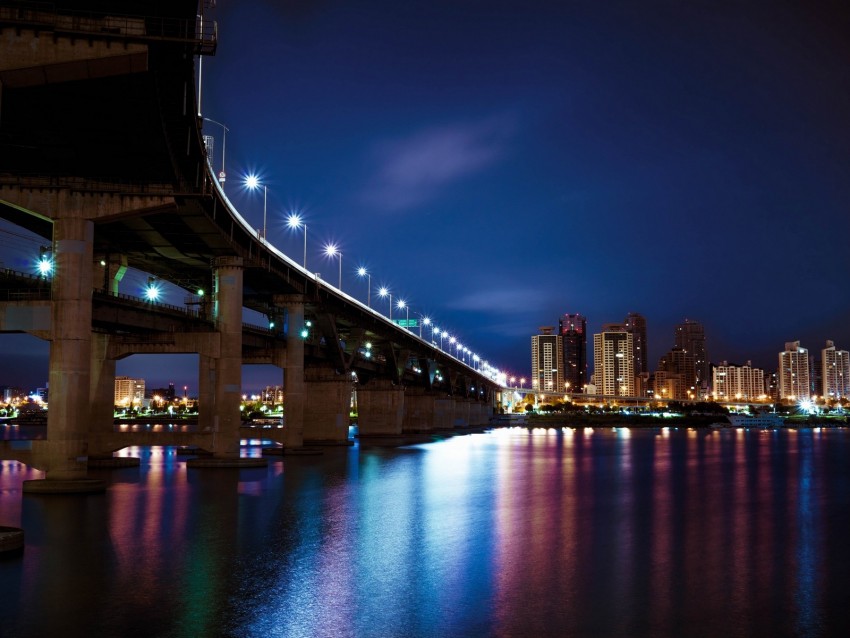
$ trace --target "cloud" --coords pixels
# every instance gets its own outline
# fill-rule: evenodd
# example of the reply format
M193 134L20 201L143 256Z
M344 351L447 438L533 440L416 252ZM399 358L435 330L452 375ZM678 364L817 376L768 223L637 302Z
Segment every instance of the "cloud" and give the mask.
M382 142L375 148L374 157L377 166L364 197L368 204L386 211L401 211L413 208L434 198L449 186L492 165L505 155L507 142L514 128L512 118L496 117L472 124L456 124L419 131L405 138Z
M510 289L501 288L493 291L480 291L465 296L449 304L448 307L455 310L498 314L503 316L512 315L525 315L531 313L536 313L538 309L544 305L549 296L545 291L524 288Z

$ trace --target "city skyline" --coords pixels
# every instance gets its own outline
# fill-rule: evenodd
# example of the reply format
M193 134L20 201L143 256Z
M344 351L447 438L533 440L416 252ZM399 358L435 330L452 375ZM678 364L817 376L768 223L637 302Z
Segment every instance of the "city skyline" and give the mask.
M269 240L300 262L305 234L287 228L284 215L295 210L309 225L307 267L335 283L339 267L344 292L366 301L366 282L353 272L361 264L371 273L373 307L385 312L387 303L374 295L381 284L409 302L411 313L428 314L496 364L520 374L528 368L528 335L569 311L586 316L590 335L634 311L646 317L649 368L671 347L671 328L688 317L705 325L711 361L751 361L769 371L784 343L797 340L814 348L829 339L844 347L850 342L850 308L843 251L821 249L833 237L846 237L850 107L845 12L837 5L786 7L765 17L758 8L645 5L640 11L626 3L521 4L415 2L315 5L220 5L214 12L220 39L217 55L204 60L201 114L228 127L226 193L253 226L262 226L263 195L241 189L241 177L255 173L268 188ZM4 334L5 374L32 372L35 386L46 383L46 343ZM132 358L119 364L119 373L150 378L155 385L198 377L193 365L180 363L173 377L158 377L150 359ZM27 263L9 251L25 248L37 255L39 245L2 232L3 261L12 268ZM277 371L245 368L247 388L274 382ZM213 168L220 170L221 127L207 123L203 132L214 137ZM324 242L335 242L346 259L337 261L321 254Z

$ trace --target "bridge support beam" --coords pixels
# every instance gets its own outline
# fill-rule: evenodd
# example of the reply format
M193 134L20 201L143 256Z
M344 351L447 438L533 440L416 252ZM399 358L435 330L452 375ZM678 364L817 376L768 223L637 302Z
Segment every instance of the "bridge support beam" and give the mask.
M469 425L473 427L480 427L488 425L489 421L488 406L480 401L474 400L469 403Z
M47 440L33 442L33 449L36 466L45 470L45 480L24 481L23 491L32 493L97 491L105 489L105 482L87 478L87 462L90 412L89 404L91 380L91 351L93 222L81 216L62 216L63 210L54 212L54 272L52 284L52 338L49 357L49 403Z
M220 355L213 359L214 366L212 384L212 429L213 433L212 458L198 458L187 461L187 467L233 467L263 465L268 464L265 459L240 459L240 434L241 416L240 411L241 385L243 270L242 258L233 256L217 257L214 263L214 317L220 338Z
M279 295L274 297L274 304L284 307L286 314L286 351L283 363L284 379L284 448L290 449L303 447L305 432L305 382L304 359L304 340L300 334L304 326L304 299L302 295Z
M455 428L463 428L469 426L470 404L469 401L463 398L456 398L454 402L453 422L452 425Z
M405 403L405 390L403 386L395 385L388 379L374 379L363 385L357 387L358 429L359 436L382 435L400 435L402 431Z
M434 428L438 430L449 430L453 428L454 418L454 408L455 398L448 396L442 396L434 399L434 421L433 419Z
M407 388L405 392L404 405L404 413L402 429L406 433L418 433L431 431L436 428L435 417L437 397L427 393L423 388Z
M323 445L348 445L348 435L352 385L350 377L344 374L339 374L330 366L312 366L305 369L304 438L304 444Z

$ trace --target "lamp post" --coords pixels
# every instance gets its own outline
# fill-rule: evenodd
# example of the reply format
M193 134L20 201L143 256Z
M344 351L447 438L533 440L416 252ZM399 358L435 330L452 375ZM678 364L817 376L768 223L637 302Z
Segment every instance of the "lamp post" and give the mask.
M448 335L447 331L443 330L440 334L441 341L440 342L440 347L442 351L443 349L443 338L448 336Z
M367 284L368 288L367 293L367 307L371 308L371 274L367 271L365 267L360 267L357 271L358 276L368 278Z
M409 307L403 299L399 299L396 305L399 310L405 310L406 312L405 328L409 331Z
M303 227L304 235L303 267L306 269L307 243L307 225L297 213L291 213L287 219L287 226L291 229L297 229Z
M261 186L263 187L264 197L263 217L262 236L263 241L267 244L266 235L267 207L267 185L263 184L260 184L259 178L255 175L248 175L245 180L245 186L251 190L255 190Z
M338 288L341 292L342 290L341 284L342 280L341 276L342 274L342 254L336 245L331 243L325 246L325 254L331 258L338 257L339 263L339 279Z
M392 322L392 295L390 291L385 287L381 287L378 294L382 298L389 296L389 318Z
M419 326L419 337L422 338L422 326L423 324L427 326L431 325L431 321L429 317L419 315L423 318L422 319Z
M225 159L226 137L226 133L229 132L229 128L223 124L210 118L204 117L204 120L216 125L220 126L223 130L222 151L221 170L218 176L219 181L223 189L226 177L225 168Z

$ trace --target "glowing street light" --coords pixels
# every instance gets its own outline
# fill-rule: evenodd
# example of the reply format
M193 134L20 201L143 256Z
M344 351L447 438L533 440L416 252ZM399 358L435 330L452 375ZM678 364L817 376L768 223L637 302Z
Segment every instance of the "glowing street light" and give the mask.
M336 245L332 243L325 246L325 255L331 258L338 257L339 263L339 279L338 288L341 292L342 288L341 286L342 278L341 279L342 272L342 254Z
M449 336L447 331L443 330L442 332L441 330L440 337L441 341L440 342L440 347L442 351L443 349L443 340L444 338Z
M389 296L389 319L392 320L392 295L390 291L385 287L380 287L378 294L382 298Z
M40 247L40 258L37 265L37 268L40 275L45 278L52 273L53 267L53 262L48 254L50 249L47 247Z
M423 316L419 326L419 337L422 338L422 325L428 326L432 323L431 322L430 318L426 316Z
M303 227L304 235L303 267L306 269L307 245L307 225L297 213L290 213L287 219L287 226L291 229L298 229Z
M359 267L357 271L358 276L363 277L367 277L368 279L367 286L368 284L367 297L367 307L371 308L371 275L365 267Z
M156 301L159 297L161 292L159 287L153 277L149 277L147 282L147 286L144 293L146 299L152 302Z
M398 299L396 306L400 310L406 310L406 319L405 326L409 331L409 307L403 299Z
M267 185L259 183L259 177L253 174L249 174L245 179L245 186L250 190L255 190L261 186L262 186L264 194L263 222L262 231L262 238L265 243L266 241L266 231L267 209Z

